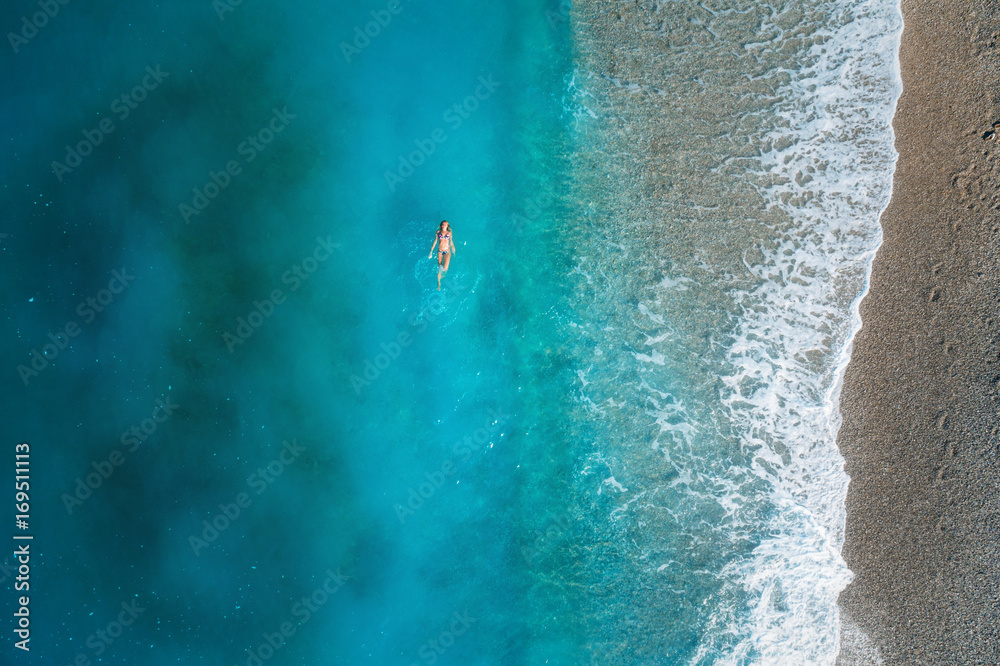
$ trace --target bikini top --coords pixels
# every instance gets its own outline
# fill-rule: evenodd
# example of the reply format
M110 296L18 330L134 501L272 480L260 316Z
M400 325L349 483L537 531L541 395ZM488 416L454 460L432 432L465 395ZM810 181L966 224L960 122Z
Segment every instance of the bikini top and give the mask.
M444 239L450 239L451 237L451 233L443 234L439 231L437 235L439 240Z

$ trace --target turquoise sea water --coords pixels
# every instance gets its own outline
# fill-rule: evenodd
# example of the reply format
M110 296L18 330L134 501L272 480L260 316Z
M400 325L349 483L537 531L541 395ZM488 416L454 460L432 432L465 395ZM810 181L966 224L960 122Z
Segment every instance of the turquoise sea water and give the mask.
M644 130L614 96L637 92L619 71L594 71L592 19L609 9L526 0L483 5L448 1L259 3L218 1L178 5L66 3L31 33L37 3L4 7L0 22L15 34L4 56L3 262L4 473L12 477L16 442L31 444L30 529L16 528L11 492L0 540L31 532L31 652L14 647L15 578L5 571L3 663L409 664L828 663L836 653L836 594L850 576L839 557L844 478L833 442L836 390L891 174L894 6L853 3L771 7L683 4L642 8L676 28L660 69L640 88L671 99L678 126L701 113L734 113L745 131L702 148L686 130L657 135L670 152L666 217L642 216L643 158L615 151ZM439 221L451 221L458 249L439 292L429 253ZM742 48L759 64L735 104L726 58ZM859 147L867 161L852 180L846 166ZM857 66L874 49L881 70ZM718 197L720 181L743 198ZM809 181L837 185L804 194Z

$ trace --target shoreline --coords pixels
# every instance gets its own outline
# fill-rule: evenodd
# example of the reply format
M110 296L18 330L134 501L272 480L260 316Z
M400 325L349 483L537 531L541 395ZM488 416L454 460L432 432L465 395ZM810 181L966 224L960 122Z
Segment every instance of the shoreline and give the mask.
M902 0L904 30L899 53L903 88L893 121L898 155L890 203L882 215L883 241L873 263L868 292L860 305L862 327L855 337L839 400L843 421L837 438L850 478L843 556L856 577L840 596L842 630L840 665L872 663L872 642L886 664L1000 664L1000 584L997 580L1000 489L998 322L1000 235L1000 144L982 137L1000 117L1000 2L971 0L944 7L916 0Z
M668 286L657 293L658 314L673 325L663 357L677 376L702 377L685 388L709 387L700 404L709 404L728 391L746 400L705 420L767 461L762 473L770 491L795 499L811 523L788 529L776 525L765 537L781 567L745 556L746 571L769 570L752 581L734 583L760 591L760 614L743 625L748 637L737 648L767 663L833 663L840 643L838 597L851 576L841 557L848 480L835 437L839 414L830 398L843 380L850 342L861 325L858 296L869 283L879 231L876 217L887 208L893 152L888 128L900 88L898 61L898 7L881 4L859 10L861 16L831 15L818 8L808 19L793 13L785 18L816 29L781 52L762 47L750 57L728 47L767 24L767 16L729 17L716 21L710 10L671 5L616 5L613 11L588 3L573 6L578 86L606 141L583 162L581 180L600 192L609 178L626 185L618 195L603 193L601 213L628 231L631 262L660 268ZM810 40L831 34L836 57L818 60ZM796 537L818 525L814 543L825 545L803 558ZM810 72L809 84L768 77L790 67ZM844 96L835 111L815 90L834 85ZM785 361L789 356L809 360L793 378ZM734 339L741 348L717 359L712 354ZM758 394L780 396L772 403L749 408ZM833 146L833 151L811 150L818 135ZM862 633L855 632L867 655L875 652ZM667 26L704 26L703 31L666 30ZM718 646L710 636L699 647L708 651ZM798 406L816 405L808 418ZM684 278L683 291L675 289L677 276ZM698 360L683 365L681 353Z

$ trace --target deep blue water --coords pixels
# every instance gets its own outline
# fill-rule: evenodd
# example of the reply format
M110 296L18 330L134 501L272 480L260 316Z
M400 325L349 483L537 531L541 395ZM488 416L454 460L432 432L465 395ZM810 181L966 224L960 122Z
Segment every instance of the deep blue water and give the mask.
M78 656L103 663L255 663L245 650L267 657L265 634L280 643L274 663L526 663L547 657L573 664L585 625L572 617L572 592L553 597L535 578L535 559L547 556L543 529L560 517L560 479L573 455L552 423L564 398L555 380L563 369L541 349L550 331L539 299L559 299L559 284L536 284L562 262L558 249L510 222L541 176L558 182L564 129L560 92L569 63L567 24L551 27L543 1L481 5L402 3L241 4L220 15L209 1L180 6L67 4L28 42L4 54L6 144L2 175L5 207L5 419L11 462L15 440L32 446L31 653L22 656L5 630L3 652L17 663L70 663ZM428 253L438 221L452 222L459 248L440 293ZM99 635L133 599L142 611L110 645ZM18 25L26 6L7 6L2 24ZM70 345L43 351L49 332ZM31 349L42 351L33 375ZM294 633L274 639L287 621Z

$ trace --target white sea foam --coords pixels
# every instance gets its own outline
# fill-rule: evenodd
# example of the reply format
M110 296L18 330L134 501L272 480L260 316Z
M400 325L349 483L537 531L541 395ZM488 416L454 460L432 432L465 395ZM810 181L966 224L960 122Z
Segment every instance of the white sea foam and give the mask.
M748 110L734 125L765 129L723 139L743 151L718 158L715 174L749 183L759 198L760 219L739 229L754 229L758 237L740 248L737 266L719 260L721 249L706 243L690 260L665 243L663 267L645 253L638 274L660 274L646 288L647 296L630 308L601 293L624 293L617 271L627 264L610 248L577 260L586 301L605 305L614 320L627 319L633 328L616 332L623 344L608 343L601 366L589 367L579 400L592 408L613 396L623 405L641 405L647 423L628 424L635 411L601 412L603 437L591 462L623 488L608 515L632 540L642 531L638 558L652 575L677 585L681 595L708 608L690 664L833 664L841 637L837 598L852 576L841 556L848 480L837 445L840 383L860 321L858 308L882 234L877 219L888 203L895 160L891 120L901 87L897 56L902 17L896 0L846 0L812 4L803 31L794 7L774 7L739 46L754 63L775 62L747 80L763 83L771 108ZM613 101L603 107L587 87L603 84L612 100L625 104L658 84L578 71L569 85L569 109L582 135L594 132L588 118L619 117ZM724 7L722 1L683 5L716 40L741 32L712 22L728 15L754 15L751 7ZM710 226L727 208L697 194L687 195L685 214ZM699 548L721 550L719 568L681 570L702 558L689 555ZM696 51L671 44L666 61L679 67ZM649 431L664 468L652 468L647 456ZM598 324L580 323L581 332L599 340ZM629 214L619 213L618 228L628 228ZM793 41L797 56L783 55ZM672 82L676 90L695 79ZM648 24L656 26L658 3ZM698 85L711 87L707 74Z
M733 584L743 585L757 601L748 621L750 636L722 663L833 663L837 655L840 625L837 598L852 576L841 557L848 478L835 440L840 423L838 404L841 377L850 356L851 341L861 325L858 304L866 289L874 254L882 238L877 219L888 203L895 156L890 122L901 87L896 56L902 22L897 4L866 2L842 7L855 17L810 50L811 67L798 73L780 96L784 101L779 112L785 127L764 138L773 147L759 161L768 172L785 176L784 183L759 188L766 201L784 211L793 222L748 270L761 279L757 289L733 295L744 310L727 355L735 371L725 377L724 403L754 460L753 473L769 483L778 510L752 560L733 563ZM707 643L695 663L713 647Z

